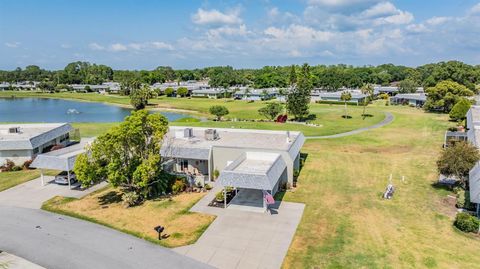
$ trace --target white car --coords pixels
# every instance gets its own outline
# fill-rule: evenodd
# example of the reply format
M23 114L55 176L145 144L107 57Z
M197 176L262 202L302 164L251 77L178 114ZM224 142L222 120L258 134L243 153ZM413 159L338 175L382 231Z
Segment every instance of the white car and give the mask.
M64 171L59 174L55 176L55 178L54 182L61 185L68 185L68 181L67 180L68 175L66 171ZM77 182L76 177L76 175L72 172L70 172L70 184Z

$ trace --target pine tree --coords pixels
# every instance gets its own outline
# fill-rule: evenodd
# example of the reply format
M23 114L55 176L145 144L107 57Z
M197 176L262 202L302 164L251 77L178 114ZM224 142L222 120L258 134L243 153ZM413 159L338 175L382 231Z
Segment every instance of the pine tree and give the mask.
M296 120L302 120L306 118L309 114L309 105L310 101L311 93L313 86L310 75L310 68L308 64L304 64L301 69L301 72L296 80L297 84L292 86L291 92L288 94L287 105L287 109L289 113L293 114ZM294 67L292 69L294 72Z

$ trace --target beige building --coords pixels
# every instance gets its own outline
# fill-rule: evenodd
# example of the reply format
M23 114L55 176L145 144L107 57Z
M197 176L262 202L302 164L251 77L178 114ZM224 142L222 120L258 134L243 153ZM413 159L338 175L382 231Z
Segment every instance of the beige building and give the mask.
M73 130L72 125L65 123L42 123L40 124L0 124L0 165L4 164L7 159L11 160L19 165L28 160L32 159L40 153L48 152L53 145L61 145L66 146L70 141L69 133Z

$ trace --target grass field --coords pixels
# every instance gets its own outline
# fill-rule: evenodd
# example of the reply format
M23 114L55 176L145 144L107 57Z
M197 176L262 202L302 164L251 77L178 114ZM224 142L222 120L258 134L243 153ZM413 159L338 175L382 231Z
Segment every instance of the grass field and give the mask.
M2 191L20 184L34 179L40 177L40 171L38 170L20 170L22 171L8 172L1 172L0 175L0 191ZM57 173L54 171L45 171L46 176L47 175L54 175Z
M416 109L400 107L392 107L388 109L395 115L395 121L390 125L354 136L328 140L308 140L302 151L308 154L307 161L298 181L298 188L293 192L288 192L283 200L306 203L306 209L284 264L284 268L476 268L480 263L478 252L480 240L456 231L452 225L455 209L443 202L448 192L431 187L437 178L435 161L439 153L446 128L451 125L445 115L428 114ZM388 182L388 176L393 173L393 180L396 190L393 200L384 201L380 198ZM405 182L401 181L401 176L405 176Z
M58 197L53 198L45 203L42 208L46 210L92 221L136 236L167 247L176 247L194 243L214 219L214 216L203 214L189 212L189 209L206 193L184 193L173 197L171 201L167 199L155 200L150 200L139 206L125 209L122 204L120 194L112 188L108 188L95 192L81 199ZM169 237L160 241L158 239L158 234L152 229L159 225L165 226L165 232Z

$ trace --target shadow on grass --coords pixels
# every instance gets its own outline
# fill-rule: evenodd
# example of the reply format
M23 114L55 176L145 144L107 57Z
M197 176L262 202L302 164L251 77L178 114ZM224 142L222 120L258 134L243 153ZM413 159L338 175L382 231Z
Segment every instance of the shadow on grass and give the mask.
M99 204L102 205L106 205L116 203L118 203L122 201L122 194L118 192L114 191L111 191L107 193L106 194L99 197L98 196Z
M353 117L349 115L342 115L342 118L346 119L350 119Z

